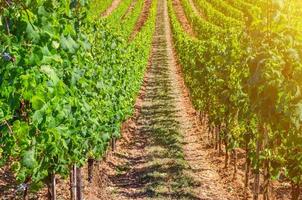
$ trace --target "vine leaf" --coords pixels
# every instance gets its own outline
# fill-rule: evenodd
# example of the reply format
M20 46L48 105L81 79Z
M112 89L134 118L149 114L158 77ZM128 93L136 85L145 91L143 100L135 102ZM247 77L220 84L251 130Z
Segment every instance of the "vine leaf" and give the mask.
M48 65L45 65L41 66L41 72L45 73L53 82L55 85L59 82L59 79L56 73L52 68L52 67Z
M36 166L37 162L35 159L34 152L33 150L28 150L30 151L27 151L23 154L22 163L24 166L30 169L32 169Z

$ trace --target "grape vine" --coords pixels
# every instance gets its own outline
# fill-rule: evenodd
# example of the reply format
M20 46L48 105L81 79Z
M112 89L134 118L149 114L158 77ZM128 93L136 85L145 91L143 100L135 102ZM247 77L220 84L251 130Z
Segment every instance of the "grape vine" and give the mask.
M301 90L301 75L302 71L301 56L301 34L296 23L288 24L289 19L296 19L287 8L294 7L293 2L273 1L259 1L248 3L241 1L228 0L224 2L242 11L245 16L236 18L241 26L227 16L235 17L235 13L227 13L232 11L226 7L221 8L217 1L194 0L195 4L200 9L199 18L191 9L190 2L182 0L182 5L192 27L198 34L197 39L190 37L182 28L173 10L172 0L170 0L169 9L175 45L184 72L186 83L190 90L192 100L196 108L201 111L202 121L208 121L210 143L222 154L221 142L225 147L225 167L228 167L230 160L229 156L231 152L235 179L237 171L237 152L239 148L245 149L246 159L245 187L249 186L251 170L254 175L253 187L254 199L258 199L260 192L263 194L263 199L270 199L270 180L285 177L292 185L292 199L299 199L302 174L301 168L302 164L300 157L296 155L301 153L301 105L302 101ZM212 29L213 25L220 26L220 31ZM208 21L200 25L198 21ZM263 184L259 176L263 175ZM260 191L260 183L264 189ZM224 14L218 12L224 10Z
M31 0L27 1L5 1L0 2L0 54L0 84L2 89L0 93L0 166L8 165L15 174L18 182L23 183L32 190L41 188L45 182L49 183L54 175L68 176L73 165L81 168L89 159L101 159L106 152L111 138L119 138L121 125L132 113L135 99L141 85L145 68L148 60L154 28L156 0L153 6L153 11L142 31L143 37L139 34L130 45L127 36L118 31L113 31L112 27L117 25L105 20L99 19L90 13L94 3L87 0L57 1L58 0L45 1ZM133 16L124 24L133 26ZM136 16L139 10L135 10Z

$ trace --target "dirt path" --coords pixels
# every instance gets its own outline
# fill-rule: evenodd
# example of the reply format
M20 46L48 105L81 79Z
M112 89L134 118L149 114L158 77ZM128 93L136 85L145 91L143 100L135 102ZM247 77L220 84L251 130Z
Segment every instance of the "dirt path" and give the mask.
M132 0L132 1L126 12L122 17L122 21L123 20L131 13L138 1L139 0Z
M194 0L188 0L194 12L202 17L205 17L204 13L199 9L196 7Z
M172 88L176 91L174 92L179 95L176 103L178 108L180 108L179 113L180 117L179 118L181 126L183 137L184 135L183 144L183 148L185 156L185 159L189 166L188 173L193 177L200 183L199 187L194 188L195 195L202 199L214 199L212 200L234 199L223 189L223 185L221 184L219 174L215 170L215 168L206 157L207 153L205 148L205 144L201 142L203 133L202 132L207 130L201 126L196 112L193 107L190 100L189 93L185 85L182 75L180 66L177 63L175 54L173 51L173 46L172 35L170 25L168 20L166 16L165 20L167 20L166 24L167 49L169 56L170 75L174 81L176 79L176 85ZM166 14L167 12L167 6L165 6Z
M152 4L152 0L144 0L144 5L138 20L136 23L135 28L132 33L130 37L130 39L131 41L142 28L146 21L147 21L150 11L151 6Z
M145 78L145 83L138 101L136 107L138 114L134 119L129 121L125 130L129 131L127 138L128 142L122 143L110 164L112 171L110 171L109 178L112 183L110 189L113 194L113 199L144 199L148 198L159 199L199 199L191 195L191 189L190 185L194 186L193 179L184 174L184 169L188 167L185 163L181 142L183 137L180 132L179 113L175 103L178 96L172 88L173 84L170 74L169 55L167 49L167 40L165 32L167 19L165 21L163 2L160 0L158 7L157 23L149 69Z
M107 17L117 8L121 1L122 0L113 0L113 1L110 7L101 14L102 17Z
M139 99L136 105L136 115L132 120L128 121L124 128L123 134L127 139L120 144L116 152L109 161L108 175L110 184L108 189L112 194L112 199L187 199L232 200L234 199L227 194L219 180L219 176L215 169L206 158L206 152L200 138L202 129L199 124L197 116L190 102L189 95L185 87L180 68L177 64L173 50L173 44L168 15L167 4L166 0L158 0L156 29L153 41L152 55L150 61L150 65L145 78L144 86Z
M173 7L177 17L179 21L183 28L184 31L185 29L187 33L194 37L195 37L196 34L194 32L186 16L182 6L180 0L173 0Z

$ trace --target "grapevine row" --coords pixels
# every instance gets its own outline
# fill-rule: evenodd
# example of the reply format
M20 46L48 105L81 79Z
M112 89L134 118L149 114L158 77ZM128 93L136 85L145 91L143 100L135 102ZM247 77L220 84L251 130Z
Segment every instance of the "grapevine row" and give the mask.
M187 0L181 0L182 6L183 4L184 11L187 17L191 23L194 31L198 34L198 37L209 37L220 32L222 32L222 29L219 27L208 22L199 16L198 13L194 12L194 11L190 5L189 1Z
M93 5L90 9L89 14L95 17L99 17L101 13L102 13L112 4L113 0L105 0L101 1L97 0L91 0L91 5Z
M156 1L152 4L152 12L140 34L129 45L128 40L130 29L125 32L113 33L112 29L119 26L120 21L111 22L97 19L93 16L86 14L90 11L91 2L87 1L64 1L59 3L54 1L43 1L13 2L7 1L5 6L1 5L1 9L4 13L1 17L0 30L1 40L0 44L1 56L0 82L1 88L7 88L0 91L0 165L9 165L16 176L17 181L25 184L26 189L41 188L44 182L48 183L56 174L66 178L73 166L81 167L90 159L100 160L106 152L111 138L118 138L120 134L121 123L133 113L133 106L141 84L149 56L154 28ZM125 27L133 27L141 7L141 2L136 9L123 23ZM127 6L119 5L118 10Z
M203 120L207 119L212 137L212 143L222 154L222 141L225 147L225 168L229 165L229 153L231 152L233 159L234 178L237 173L237 161L238 148L245 149L246 167L245 187L249 186L251 168L254 175L254 199L258 199L260 188L260 175L263 174L263 194L265 199L269 199L270 180L284 176L292 185L292 191L293 199L298 199L302 178L302 163L297 153L302 151L301 141L302 137L300 132L302 99L300 95L302 66L300 60L302 53L298 50L301 43L293 38L300 38L300 33L291 31L296 27L288 28L288 24L281 19L274 18L274 12L280 12L283 7L273 5L269 6L261 4L263 9L261 19L266 19L256 23L249 21L245 25L245 30L231 32L227 29L237 28L236 24L229 23L228 25L222 26L229 18L220 13L221 17L211 18L207 16L207 21L226 28L214 34L199 34L197 39L191 38L182 29L174 13L172 4L170 0L169 9L175 45L184 73L186 83L190 90L192 100L196 108L202 112ZM195 0L196 4L201 8L203 14L214 12L215 4L207 4L199 0ZM189 10L189 4L182 0L184 11ZM198 24L191 20L193 30L200 28ZM252 16L249 20L257 20L260 16ZM187 11L186 14L189 20L192 15ZM291 38L291 44L284 38Z
M241 19L236 19L229 17L226 16L214 8L210 3L205 0L193 0L198 10L200 10L202 16L207 20L212 23L225 29L233 28L240 29L244 26L240 20Z
M207 0L213 7L225 15L241 21L243 20L243 13L239 10L238 10L230 5L226 2L222 0Z

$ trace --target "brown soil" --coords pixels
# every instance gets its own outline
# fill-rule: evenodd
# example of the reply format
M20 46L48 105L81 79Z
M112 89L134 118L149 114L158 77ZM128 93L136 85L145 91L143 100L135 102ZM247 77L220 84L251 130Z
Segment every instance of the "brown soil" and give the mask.
M196 0L188 0L192 8L195 13L201 15L199 16L205 17L205 16L201 10L197 8L194 1Z
M183 30L186 30L187 33L192 36L195 37L196 35L193 30L186 16L182 6L180 0L173 0L173 7L177 17L182 26Z
M0 197L3 196L8 199L13 199L14 194L15 192L15 188L17 185L16 181L14 176L7 167L7 166L0 168Z
M122 17L122 20L124 20L132 11L137 3L138 0L132 0L131 4L130 5L125 13Z
M102 17L107 17L117 8L121 1L122 0L113 0L113 1L110 7L101 14Z
M88 182L87 171L87 166L83 167L82 170L83 192L83 196L88 200L107 200L110 195L106 193L104 189L107 182L107 178L103 172L106 166L104 162L99 162L94 164L94 173L93 182L91 183ZM0 200L13 200L22 199L23 191L17 183L14 176L10 172L10 170L6 168L2 168L0 171ZM69 180L57 177L57 185L56 189L57 195L57 199L62 200L70 200L70 194L69 189L70 187ZM44 188L37 193L38 194L33 193L29 193L28 198L31 200L47 200L47 189L45 186Z
M254 177L251 174L249 186L248 190L244 187L245 171L245 158L244 151L240 149L237 150L238 156L238 173L234 181L233 175L233 171L232 160L230 160L229 168L227 169L224 168L224 153L220 154L213 148L209 147L214 146L207 141L201 139L202 143L203 152L198 154L201 157L211 163L220 175L219 179L223 184L223 186L227 192L236 198L234 199L240 199L244 200L248 199L252 199L252 192L253 186L252 182ZM290 184L287 182L272 181L270 191L271 189L271 195L274 200L286 200L290 199ZM181 4L180 0L173 0L173 7L179 21L182 24L183 30L193 37L196 37L189 22L185 15L183 8ZM207 124L203 124L198 130L198 128L194 131L192 131L192 140L196 140L199 138L207 138L208 132ZM195 6L194 0L189 0L190 3L194 11L195 12L203 17L203 14ZM182 93L189 97L189 92L184 88ZM200 143L198 147L194 147L190 146L189 148L193 150L199 149ZM193 108L191 113L194 116L196 116L196 112ZM178 72L181 73L181 70L179 66ZM185 109L188 111L191 109L187 108ZM196 121L193 122L196 123Z
M171 75L176 82L175 93L179 94L179 100L177 103L180 110L180 119L182 128L184 136L183 147L185 155L185 159L188 163L190 167L187 173L191 173L191 176L196 177L201 184L194 191L199 198L204 199L213 199L217 200L230 199L235 199L234 196L229 195L223 188L219 175L216 170L217 170L209 161L206 157L207 153L202 142L202 131L204 129L199 122L199 118L191 102L189 92L185 85L184 80L182 74L181 67L177 64L176 57L177 57L172 45L173 45L171 29L169 24L167 21L167 31L166 35L168 43L167 48L170 56ZM184 16L183 10L181 13L182 8L178 9L181 18L180 19L186 23L186 27L190 28L188 21ZM177 2L180 3L179 0L174 0L174 6ZM180 6L182 4L177 4Z
M234 181L232 174L233 170L231 163L228 169L224 169L224 155L219 156L206 139L208 132L207 124L200 125L199 118L190 100L190 94L185 86L180 67L177 63L177 57L174 50L166 0L158 0L156 29L153 40L153 46L147 72L138 98L135 105L135 114L122 125L122 138L117 144L116 152L109 151L105 162L95 163L93 183L87 183L87 167L83 167L82 173L83 177L83 192L86 200L105 200L156 199L229 200L251 199L251 194L249 190L247 199L244 195L244 154L243 150L238 150L238 175ZM0 168L0 199L20 199L21 195L17 196L16 190L18 186L8 168ZM273 182L274 199L283 200L288 200L290 191L288 183ZM65 200L70 199L69 192L69 181L58 178L58 184L57 189L58 199ZM188 21L185 17L179 0L174 0L173 5L178 17L186 30L191 31ZM138 32L147 18L152 1L146 0L143 13L137 23L136 30ZM37 194L31 194L30 199L46 200L46 187ZM120 1L116 0L112 4L110 13L117 7Z
M208 142L205 142L208 153L206 157L210 160L212 164L216 166L220 175L221 180L228 189L228 192L236 196L236 199L241 200L252 200L253 181L254 177L251 173L250 177L249 187L247 191L244 186L245 174L245 152L241 149L237 149L238 158L237 163L238 172L235 180L234 181L233 174L234 169L233 165L233 161L234 160L230 159L228 170L224 168L225 163L224 158L224 154L219 155L218 150L212 149L213 145ZM292 197L290 197L291 188L289 183L285 181L271 181L270 193L272 200L288 200ZM263 199L262 198L262 193L260 192L259 200ZM263 182L262 178L260 182Z
M159 0L158 5L158 14L150 67L146 76L145 86L143 90L145 94L140 101L140 110L135 118L129 122L126 135L128 139L121 143L117 152L111 158L108 176L111 181L108 190L112 192L115 199L213 199L217 200L228 199L236 199L227 193L220 181L219 175L212 164L206 159L207 153L201 141L201 132L202 128L198 122L198 118L190 101L189 95L182 78L180 68L177 64L173 51L172 40L167 8L167 2L163 0ZM172 147L159 144L157 133L158 129L162 130L161 135L167 137L175 131L178 135L179 144L178 148L179 154L183 155L183 160L163 155L163 152L173 151ZM188 183L181 185L181 191L173 186L183 181ZM174 172L168 172L162 168L175 167ZM182 162L185 167L176 167L175 162ZM184 180L175 180L179 173ZM166 140L169 138L160 138L160 140ZM157 180L153 179L156 173ZM160 163L160 167L156 164Z
M144 5L141 13L138 19L138 21L137 21L134 29L130 36L130 41L133 40L138 32L140 32L140 31L144 25L148 18L150 11L151 6L152 4L152 0L145 0L144 3Z

